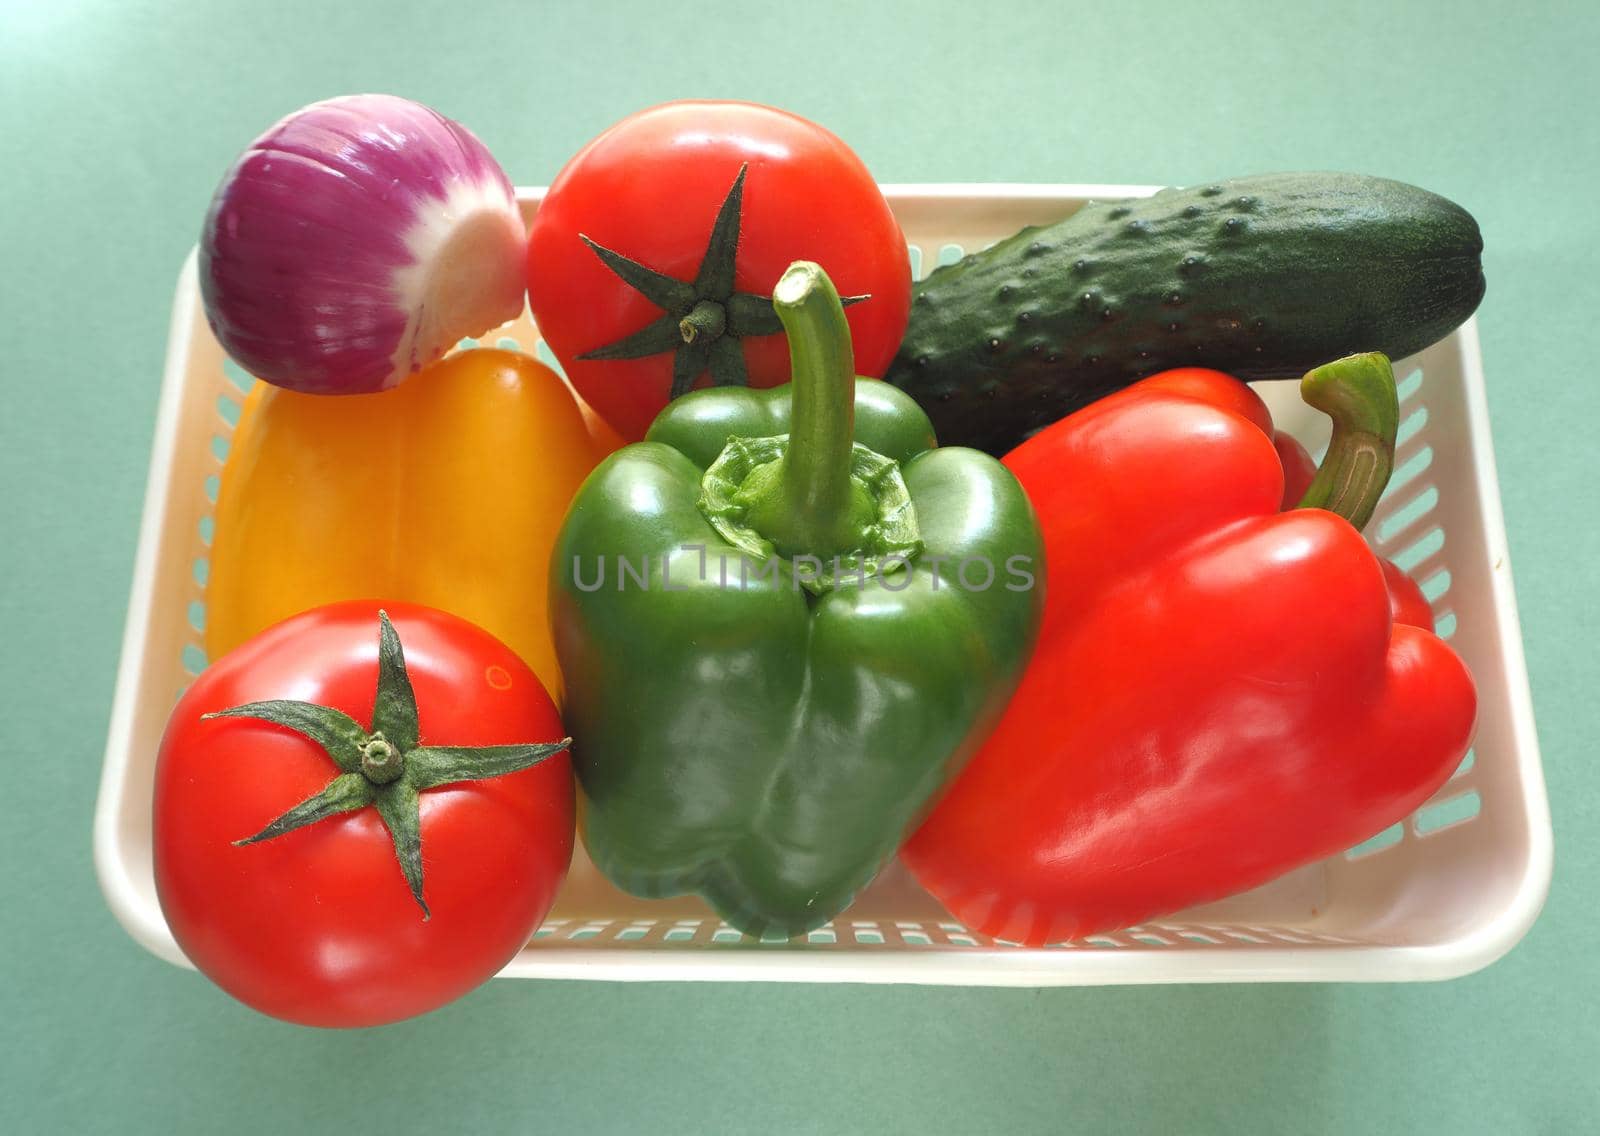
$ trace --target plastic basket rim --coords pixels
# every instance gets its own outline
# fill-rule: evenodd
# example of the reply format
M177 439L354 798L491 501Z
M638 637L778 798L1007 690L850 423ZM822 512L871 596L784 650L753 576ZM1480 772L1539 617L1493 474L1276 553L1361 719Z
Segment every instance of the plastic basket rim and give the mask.
M565 947L524 948L499 974L503 977L636 981L896 982L917 984L1012 987L1261 981L1397 982L1446 980L1479 971L1508 953L1529 931L1547 898L1553 870L1553 838L1490 429L1476 316L1451 333L1461 338L1467 423L1479 481L1479 509L1488 553L1502 563L1491 577L1528 839L1527 861L1508 904L1465 934L1436 944L1223 948L1177 945L1161 949L976 947L957 950L839 949L821 953L763 944L711 949L631 948L622 952ZM164 490L173 464L189 340L197 317L198 246L185 255L174 294L151 452L93 826L93 855L99 886L114 916L135 941L162 959L192 969L159 912L138 904L118 847L118 823L140 678L137 657L149 624L158 546L168 504ZM1092 183L949 183L882 183L881 189L892 202L956 199L975 203L1148 196L1161 186ZM516 198L524 207L540 202L547 186L517 186Z

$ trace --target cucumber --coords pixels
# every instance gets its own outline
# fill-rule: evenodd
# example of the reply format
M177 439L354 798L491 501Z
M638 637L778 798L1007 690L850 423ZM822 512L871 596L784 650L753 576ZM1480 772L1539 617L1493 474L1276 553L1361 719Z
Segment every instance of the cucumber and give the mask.
M1359 351L1379 351L1397 360L1442 339L1472 314L1484 294L1480 231L1470 213L1443 197L1397 181L1342 173L1284 173L1236 179L1200 187L1163 190L1148 198L1089 203L1059 224L1030 228L934 273L915 286L909 330L885 378L913 396L928 412L941 445L965 445L1002 454L1043 426L1150 373L1178 366L1209 366L1245 379L1298 377L1319 364Z

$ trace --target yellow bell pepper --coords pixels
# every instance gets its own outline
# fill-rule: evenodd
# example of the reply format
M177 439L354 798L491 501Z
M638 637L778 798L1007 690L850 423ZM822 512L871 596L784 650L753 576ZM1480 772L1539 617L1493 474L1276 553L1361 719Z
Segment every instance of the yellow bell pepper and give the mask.
M480 625L520 654L557 698L561 685L547 618L548 565L554 540L570 500L587 474L621 440L585 412L559 376L527 355L496 349L472 349L446 358L385 392L339 397L298 393L258 382L247 398L221 479L207 596L206 646L213 659L270 625L313 606L353 597L409 601L444 609Z

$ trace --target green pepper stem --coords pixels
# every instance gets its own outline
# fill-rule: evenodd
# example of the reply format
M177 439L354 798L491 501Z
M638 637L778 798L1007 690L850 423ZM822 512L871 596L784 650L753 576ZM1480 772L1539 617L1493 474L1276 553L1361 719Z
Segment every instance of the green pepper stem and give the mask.
M1312 482L1297 508L1322 508L1341 515L1360 531L1370 520L1392 473L1398 418L1398 399L1392 367L1386 355L1374 352L1348 356L1312 370L1301 381L1301 395L1309 405L1329 415L1334 424L1328 450Z
M851 510L851 471L856 383L851 338L839 294L819 264L798 260L781 277L773 293L773 306L787 333L791 356L791 429L779 476L782 510L770 519L766 534L778 548L801 549L823 557L852 546L857 536Z

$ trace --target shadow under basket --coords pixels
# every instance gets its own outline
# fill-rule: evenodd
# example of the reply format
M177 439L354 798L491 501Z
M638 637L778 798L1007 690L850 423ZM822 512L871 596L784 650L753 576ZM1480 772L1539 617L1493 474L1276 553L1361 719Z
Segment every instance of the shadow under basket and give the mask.
M1034 949L992 940L954 923L896 862L835 921L793 942L758 942L726 926L695 898L651 902L627 896L604 881L579 848L555 909L503 976L627 980L759 980L1040 986L1148 982L1440 979L1480 969L1513 947L1535 919L1549 886L1552 843L1490 439L1476 326L1471 320L1448 338L1396 367L1402 408L1396 472L1367 535L1376 549L1416 576L1433 607L1436 628L1467 661L1479 685L1480 715L1476 744L1452 779L1416 814L1356 848L1237 897L1126 931ZM96 866L110 908L136 940L166 960L186 964L159 910L151 868L151 794L158 742L175 699L207 662L202 646L209 556L220 473L250 378L225 358L204 320L193 253L178 281L132 590L94 829ZM1030 224L1053 222L1091 198L1145 196L1153 186L930 185L884 187L911 246L912 271L918 276ZM1327 420L1301 403L1295 383L1259 384L1278 422L1318 454L1326 443ZM554 359L527 314L481 339ZM530 216L544 191L518 191Z

